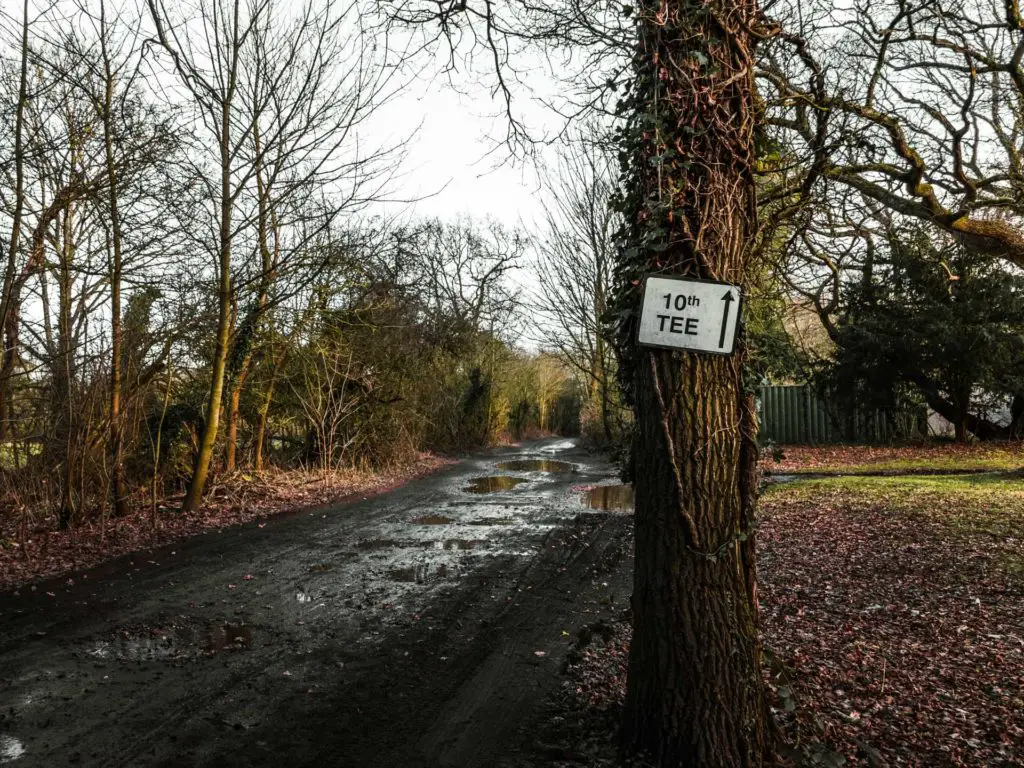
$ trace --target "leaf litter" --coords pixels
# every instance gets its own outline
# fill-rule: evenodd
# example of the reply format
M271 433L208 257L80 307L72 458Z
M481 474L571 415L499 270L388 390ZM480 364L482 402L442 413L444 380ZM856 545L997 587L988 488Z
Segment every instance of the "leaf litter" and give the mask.
M773 710L785 740L782 765L947 766L1007 766L1024 764L1024 480L1006 475L981 477L837 478L775 487L761 499L759 533L761 618ZM630 630L627 617L593 639L588 638L570 660L553 716L572 743L572 759L553 760L558 764L614 765L617 727L625 697Z

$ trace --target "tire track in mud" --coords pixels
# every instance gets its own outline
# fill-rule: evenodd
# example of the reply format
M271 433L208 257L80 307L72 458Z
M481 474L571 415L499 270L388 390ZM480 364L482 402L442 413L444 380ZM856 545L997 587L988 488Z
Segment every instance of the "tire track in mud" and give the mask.
M20 748L15 767L75 765L116 766L483 766L506 760L533 737L522 726L559 682L560 666L578 627L627 606L631 514L585 511L574 491L579 484L608 480L612 469L567 441L548 441L489 452L384 496L331 510L305 510L274 521L180 543L174 555L161 551L102 567L67 589L42 585L36 594L0 596L0 737ZM238 647L222 637L214 649L175 646L177 625L245 638ZM515 482L478 482L504 460L523 461ZM574 470L545 475L532 467L554 458L572 463ZM474 497L473 485L498 492Z

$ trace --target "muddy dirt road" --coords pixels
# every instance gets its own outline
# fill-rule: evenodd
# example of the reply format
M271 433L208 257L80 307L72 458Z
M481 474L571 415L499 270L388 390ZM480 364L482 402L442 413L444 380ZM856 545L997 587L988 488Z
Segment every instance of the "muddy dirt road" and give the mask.
M329 509L305 511L210 534L64 579L0 596L0 765L29 766L389 766L515 766L532 749L531 723L539 706L559 685L558 673L580 627L625 609L630 591L630 515L584 507L574 486L614 483L611 468L570 441L553 439L487 452L383 496ZM606 506L625 501L613 491L594 494Z

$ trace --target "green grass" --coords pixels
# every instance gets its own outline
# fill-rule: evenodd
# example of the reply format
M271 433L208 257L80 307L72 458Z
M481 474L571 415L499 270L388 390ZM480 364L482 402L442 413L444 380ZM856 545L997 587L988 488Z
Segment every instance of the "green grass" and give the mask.
M780 461L765 461L766 470L782 474L829 473L859 474L878 473L980 472L1012 471L1024 468L1024 444L1003 442L963 445L948 443L934 443L912 446L868 446L846 445L810 446L782 446Z
M836 490L873 495L889 495L897 491L913 493L928 492L952 493L997 491L1024 494L1024 473L995 471L973 474L928 474L893 476L875 476L852 473L833 477L800 479L768 486L764 493L811 493L824 490Z
M845 506L868 505L884 507L889 513L920 517L939 525L952 534L980 534L1003 538L1019 536L1024 529L1024 477L1021 473L990 472L981 474L951 475L919 475L886 477L850 475L835 477L800 480L769 486L763 495L767 502L798 503L816 503Z
M822 468L795 469L794 474L833 471L855 474L861 474L875 472L915 472L926 473L930 471L946 472L963 471L985 471L990 472L1011 471L1024 467L1024 454L999 451L979 456L962 457L939 455L932 457L920 457L882 461L875 463L854 464L850 465L837 464Z

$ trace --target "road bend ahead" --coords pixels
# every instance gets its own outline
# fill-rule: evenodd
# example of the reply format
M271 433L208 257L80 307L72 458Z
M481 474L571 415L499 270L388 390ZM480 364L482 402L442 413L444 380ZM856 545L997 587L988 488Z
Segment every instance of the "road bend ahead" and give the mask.
M570 441L551 439L481 454L383 496L327 509L309 510L209 534L164 549L125 558L89 572L0 596L0 765L17 768L71 766L323 766L384 767L516 765L531 745L530 724L539 706L558 687L558 673L579 627L625 608L628 601L630 514L587 509L573 487L613 482L611 468Z

